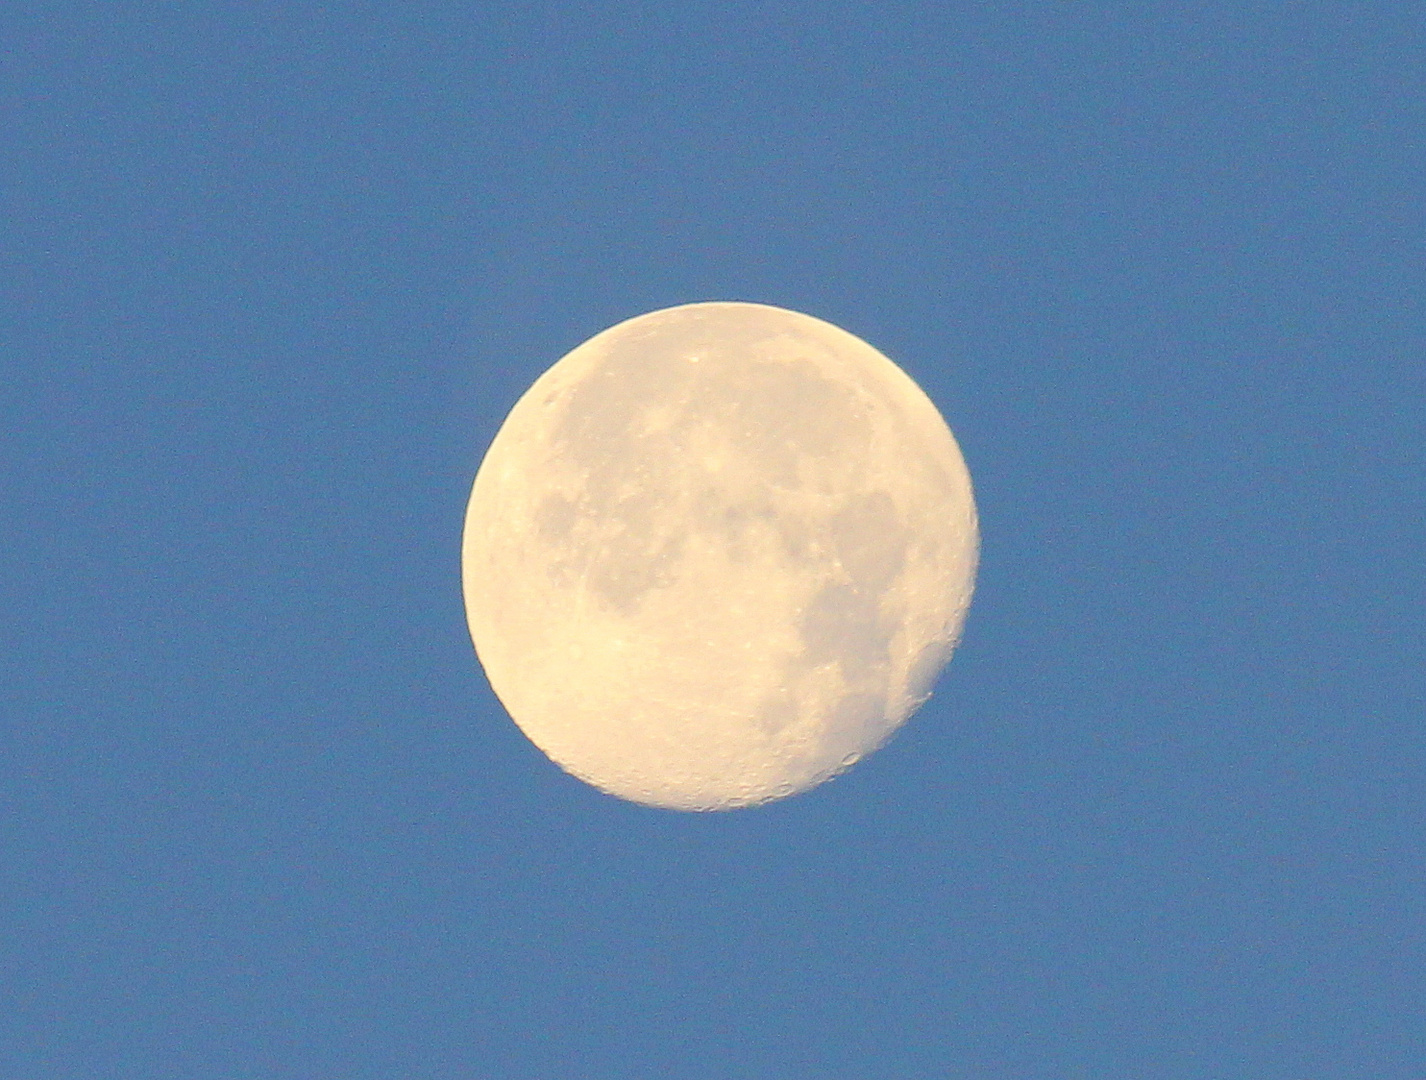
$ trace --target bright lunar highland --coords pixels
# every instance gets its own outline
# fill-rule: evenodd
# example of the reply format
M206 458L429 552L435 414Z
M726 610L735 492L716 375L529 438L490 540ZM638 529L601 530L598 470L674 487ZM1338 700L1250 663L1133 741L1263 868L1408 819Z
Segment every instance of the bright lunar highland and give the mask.
M576 348L541 376L510 412L480 466L468 505L463 542L463 587L470 632L492 687L523 732L559 766L608 793L648 805L685 810L729 809L809 789L877 747L924 701L960 634L974 584L979 534L970 480L956 441L935 406L901 369L861 339L817 318L766 305L714 301L664 309L619 323Z

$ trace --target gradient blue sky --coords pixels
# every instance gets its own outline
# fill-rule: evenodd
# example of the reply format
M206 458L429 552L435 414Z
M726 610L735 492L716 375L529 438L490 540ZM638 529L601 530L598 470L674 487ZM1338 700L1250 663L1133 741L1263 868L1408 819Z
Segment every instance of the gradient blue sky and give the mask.
M269 3L12 3L0 20L0 1076L22 1080L133 1078L615 1080L634 1078L1417 1080L1426 1073L1426 181L1426 16L1416 4ZM966 638L930 703L887 748L815 792L755 811L693 817L623 805L558 772L510 724L482 678L463 624L458 563L460 519L476 464L507 410L536 374L594 331L652 308L701 299L748 299L805 310L870 340L919 380L956 430L977 486L985 548Z

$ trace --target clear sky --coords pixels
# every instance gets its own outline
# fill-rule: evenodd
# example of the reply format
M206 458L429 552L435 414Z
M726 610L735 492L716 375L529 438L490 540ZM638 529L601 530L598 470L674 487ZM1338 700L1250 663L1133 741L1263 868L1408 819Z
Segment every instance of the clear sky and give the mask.
M1416 3L969 4L961 3L12 3L0 17L0 1078L573 1080L827 1078L1418 1080L1426 1071L1426 19ZM885 749L814 792L750 812L686 816L620 803L562 774L517 732L487 687L464 628L459 581L460 518L480 456L519 393L566 350L618 319L704 298L758 300L824 317L875 344L919 380L955 430L975 480L983 530L982 572L963 643L926 708Z

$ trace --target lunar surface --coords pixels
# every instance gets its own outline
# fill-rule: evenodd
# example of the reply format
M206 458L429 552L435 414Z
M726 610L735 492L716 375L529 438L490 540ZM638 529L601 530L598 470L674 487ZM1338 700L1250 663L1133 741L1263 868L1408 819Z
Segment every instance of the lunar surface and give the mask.
M971 596L978 553L978 529L970 479L955 440L935 406L901 369L862 340L814 317L764 305L716 301L661 310L620 323L581 344L540 377L509 413L479 469L468 506L463 539L463 584L470 634L493 689L523 732L560 767L609 793L644 804L683 810L729 809L787 796L826 780L878 746L924 701L958 638Z

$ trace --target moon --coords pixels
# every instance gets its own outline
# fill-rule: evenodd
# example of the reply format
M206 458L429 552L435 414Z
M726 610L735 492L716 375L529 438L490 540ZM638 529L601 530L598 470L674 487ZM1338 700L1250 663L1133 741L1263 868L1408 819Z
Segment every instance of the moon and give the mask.
M467 507L462 544L463 589L470 634L492 688L525 735L561 768L612 795L654 807L693 811L747 807L805 790L844 770L886 740L922 703L959 638L973 589L980 537L970 478L956 441L933 403L901 368L856 336L812 316L752 302L707 302L662 309L621 322L581 344L542 375L513 407L480 465Z

